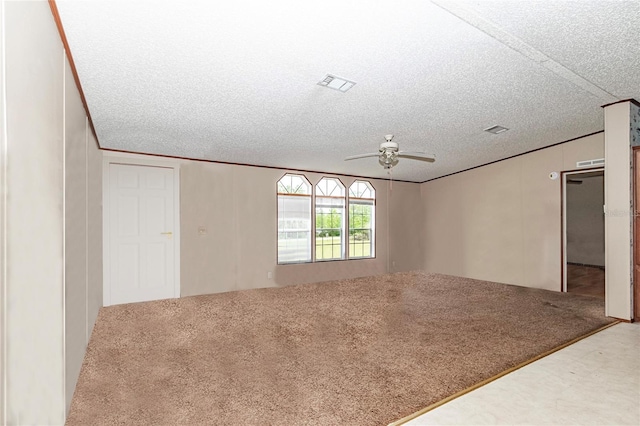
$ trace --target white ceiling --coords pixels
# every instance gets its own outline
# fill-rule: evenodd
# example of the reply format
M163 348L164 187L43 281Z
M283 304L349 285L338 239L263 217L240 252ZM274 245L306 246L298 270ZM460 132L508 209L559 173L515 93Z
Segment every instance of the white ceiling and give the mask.
M604 129L601 105L627 98L640 99L640 2L636 1L369 1L327 0L320 2L290 1L56 1L101 146L105 148L219 161L385 178L387 172L372 158L343 162L345 156L376 151L385 134L392 133L402 149L436 154L435 164L403 159L393 170L394 179L420 182ZM316 85L328 72L358 83L346 94ZM511 129L495 136L482 129L497 124Z

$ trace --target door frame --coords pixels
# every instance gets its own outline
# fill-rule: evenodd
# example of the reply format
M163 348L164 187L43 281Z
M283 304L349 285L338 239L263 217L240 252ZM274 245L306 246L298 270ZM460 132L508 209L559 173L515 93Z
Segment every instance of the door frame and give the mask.
M601 171L604 173L604 167L594 167L592 168L586 168L561 172L561 242L562 245L561 250L561 292L567 292L567 232L567 221L566 203L567 199L566 195L567 181L567 176L570 176Z
M173 227L174 247L174 281L173 298L180 298L180 192L180 162L173 160L160 160L156 158L150 158L143 155L127 154L119 152L103 151L103 232L103 306L111 306L110 270L110 219L109 215L110 209L110 202L109 198L110 192L109 184L110 180L110 164L119 164L137 166L158 167L169 168L173 169L174 181L174 223Z
M636 218L640 209L640 200L637 195L639 189L638 186L637 178L640 165L637 160L637 154L640 150L640 146L633 146L631 154L632 158L631 183L632 191L632 206L631 210L632 216L632 247L632 271L631 275L632 287L631 297L632 301L631 321L640 321L640 275L636 271L636 265L640 263L640 238L638 226Z

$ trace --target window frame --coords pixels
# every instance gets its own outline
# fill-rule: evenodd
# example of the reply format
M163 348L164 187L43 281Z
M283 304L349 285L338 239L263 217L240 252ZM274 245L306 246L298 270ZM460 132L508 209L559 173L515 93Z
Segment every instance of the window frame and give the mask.
M368 180L361 179L357 179L352 182L347 191L347 213L348 219L347 234L350 239L351 227L351 208L352 200L362 200L371 201L371 204L369 204L372 208L370 227L370 251L371 255L367 256L356 256L352 257L349 255L350 247L350 241L347 242L347 251L348 259L354 260L369 259L375 259L377 251L377 217L376 213L377 205L377 198L376 189L372 183ZM373 198L357 197L351 197L351 188L358 183L363 183L367 185L372 192Z
M377 189L370 179L362 178L355 178L347 187L339 176L322 175L314 185L304 173L287 172L280 177L276 182L276 265L291 265L342 261L376 259L377 255ZM344 196L341 197L320 195L320 197L333 198L342 198L344 202L343 224L342 235L342 258L316 259L316 212L317 186L324 178L338 181L344 189ZM309 260L286 262L279 261L279 221L280 217L279 212L279 195L302 196L310 198L310 256ZM349 235L351 226L350 221L350 207L351 203L350 188L358 182L362 182L368 185L373 192L373 198L354 197L355 201L359 199L372 201L371 205L373 209L372 215L371 226L372 243L370 244L371 256L363 256L351 257L349 254ZM310 187L310 194L284 194L279 192L279 184L285 176L297 176L302 178Z
M294 173L284 173L276 182L276 264L279 265L302 264L312 263L314 258L313 245L313 236L315 225L313 216L314 210L314 186L304 174ZM280 246L279 242L280 226L280 209L279 204L280 200L280 196L301 197L308 197L309 199L309 252L309 256L308 260L284 261L280 261ZM308 186L309 192L308 194L287 193L280 193L279 188L280 183L286 176L294 176L302 178Z
M348 260L348 251L346 235L348 231L348 188L342 181L340 178L331 176L322 176L314 186L314 198L312 215L314 223L313 236L314 262L324 262L331 261ZM318 230L317 223L317 218L318 198L339 199L343 200L342 211L342 225L340 229L340 257L334 258L318 259L317 254L317 234ZM322 195L318 195L318 187L323 180L330 180L337 181L342 188L344 195L340 196Z

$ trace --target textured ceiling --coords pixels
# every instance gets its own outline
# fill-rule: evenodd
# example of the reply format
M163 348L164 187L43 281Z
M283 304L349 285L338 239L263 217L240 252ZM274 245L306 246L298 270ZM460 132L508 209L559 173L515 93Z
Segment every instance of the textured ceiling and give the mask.
M436 154L435 164L403 159L393 170L394 179L423 181L604 129L602 104L626 98L640 98L640 45L637 36L640 25L640 2L634 1L480 1L475 2L328 0L318 3L295 1L56 1L101 146L105 148L238 163L386 178L387 172L372 158L343 162L345 156L376 151L385 134L392 133L402 149ZM353 81L357 84L345 94L316 85L328 72ZM482 131L495 123L511 129L497 136Z

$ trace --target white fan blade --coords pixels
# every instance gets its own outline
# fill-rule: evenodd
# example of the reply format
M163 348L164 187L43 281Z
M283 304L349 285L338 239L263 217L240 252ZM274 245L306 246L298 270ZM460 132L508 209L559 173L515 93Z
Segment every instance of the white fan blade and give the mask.
M356 155L347 157L343 160L346 161L363 158L372 157L378 157L380 156L380 152L375 152L377 153L372 153Z
M435 161L435 157L434 155L430 155L423 152L398 151L398 157L408 158L422 161L433 162Z

